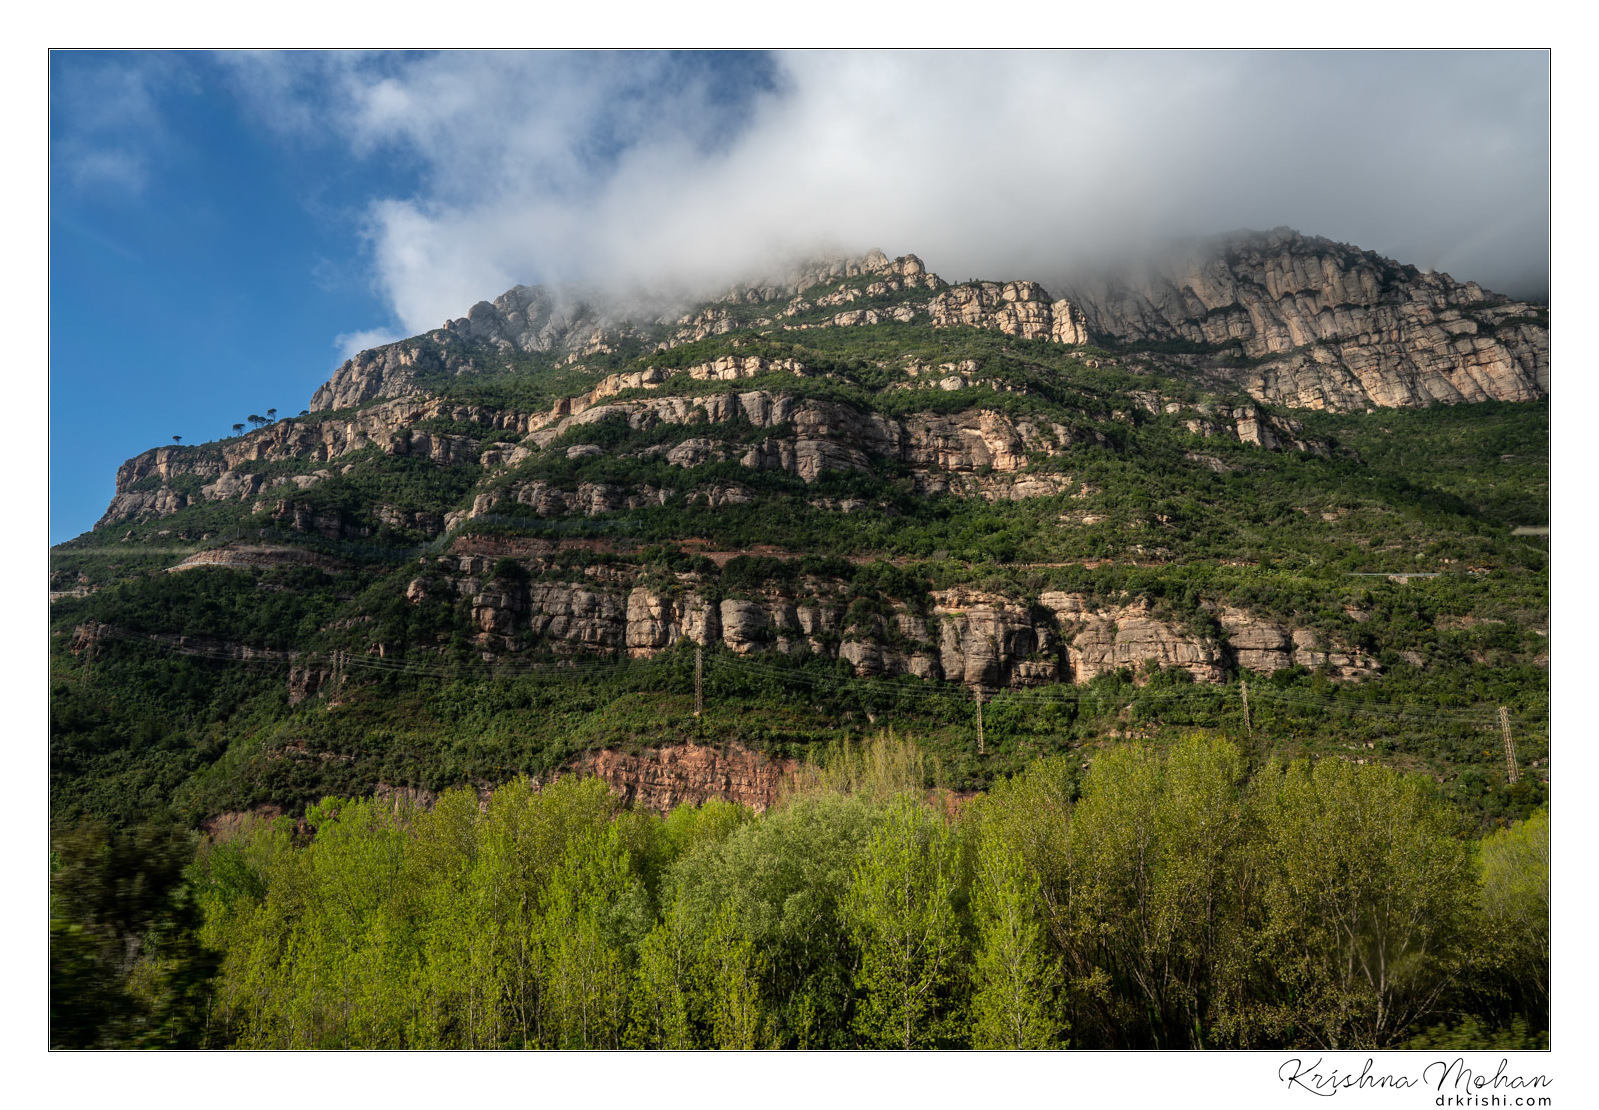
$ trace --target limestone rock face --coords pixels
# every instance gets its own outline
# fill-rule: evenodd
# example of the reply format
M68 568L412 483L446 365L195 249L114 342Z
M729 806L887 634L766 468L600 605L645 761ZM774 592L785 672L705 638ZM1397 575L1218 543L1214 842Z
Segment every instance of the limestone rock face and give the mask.
M480 460L479 444L469 437L414 431L414 424L441 418L523 433L533 431L542 416L447 402L430 397L409 397L375 403L345 416L285 418L252 432L205 447L162 447L127 460L118 470L116 496L95 528L126 519L170 515L196 500L168 483L187 474L203 480L198 499L216 501L250 498L290 484L301 490L333 474L331 469L278 477L267 483L253 472L255 464L295 461L315 466L375 445L388 454L424 458L440 466L469 465ZM520 448L501 448L490 462L502 464Z
M766 632L769 621L765 608L757 602L737 600L725 600L720 603L720 615L723 641L736 653L745 654L759 649L767 640Z
M702 437L695 437L683 441L666 453L666 461L671 465L689 468L711 461L721 461L725 457L714 441Z
M1182 667L1199 681L1218 682L1224 677L1220 657L1215 646L1178 632L1170 625L1151 618L1135 609L1118 613L1114 620L1092 619L1072 641L1073 677L1076 682L1090 681L1094 676L1124 667L1137 669L1149 663L1164 667Z
M927 475L925 489L1007 499L1052 495L1068 484L1059 475L980 484L982 488L929 477L934 472L1011 474L1028 467L1033 455L1052 456L1071 444L1071 433L1064 426L1013 418L994 410L974 409L949 416L921 412L898 418L860 411L844 403L796 397L788 393L754 390L748 392L693 396L656 397L599 404L554 419L529 437L546 444L571 430L610 419L624 419L632 429L647 430L661 425L722 424L741 419L758 428L787 427L792 435L770 437L746 447L736 457L746 469L782 469L812 484L827 470L870 471L873 457L898 460ZM730 456L730 450L712 437L698 436L682 441L665 452L667 462L687 469Z
M1229 607L1220 614L1220 622L1228 635L1228 639L1237 667L1266 674L1291 666L1294 644L1287 630L1276 623L1260 620L1245 611Z
M442 368L442 363L435 354L419 346L406 344L393 344L360 352L340 366L326 383L315 392L308 406L310 412L353 408L375 399L402 397L419 392L417 373Z
M444 516L435 512L415 510L408 510L388 505L379 505L374 513L378 520L393 527L416 531L430 537L436 536L444 530Z
M676 638L681 636L681 626L677 624L675 606L671 598L641 585L630 592L627 601L626 643L631 655L650 654L655 650L668 646Z
M1425 273L1366 251L1282 228L1271 232L1245 232L1195 243L1169 260L1112 277L1076 284L1068 292L1092 332L1117 342L1184 342L1214 346L1233 345L1252 365L1201 364L1267 403L1333 410L1494 400L1519 401L1543 397L1550 387L1547 315L1539 306L1514 302L1440 273Z
M1146 664L1186 669L1199 682L1220 682L1225 676L1224 660L1216 645L1153 616L1146 602L1140 600L1121 607L1093 607L1080 595L1053 591L1040 594L1039 604L1053 612L1069 645L1069 664L1073 682L1090 682L1095 676L1125 667L1138 674Z
M625 647L627 626L626 599L612 592L557 585L535 584L528 589L528 631L532 636L564 641L576 647L595 649L616 649Z
M586 583L488 581L483 577L515 541L478 536L465 546L473 553L440 555L406 593L413 599L469 597L482 648L492 651L538 648L558 653L621 652L644 658L688 640L706 646L719 642L738 655L810 653L847 662L856 676L908 675L954 682L989 691L1054 683L1084 683L1105 672L1127 667L1141 682L1147 665L1185 669L1199 682L1220 682L1235 668L1267 673L1294 664L1323 669L1334 679L1357 680L1379 672L1375 659L1301 629L1232 606L1219 610L1224 643L1195 632L1136 597L1112 604L1064 591L1044 591L1035 598L1006 597L967 585L934 592L925 611L898 605L890 616L874 615L845 624L851 594L848 581L812 577L794 593L772 588L732 599L709 596L695 574L686 571L673 577L628 568L590 567ZM521 554L518 559L534 571L545 564Z
M1015 666L1034 652L1048 653L1058 642L1047 629L1036 624L1029 610L1008 600L961 588L935 593L936 604L933 612L939 623L939 664L946 680L991 690L1011 685ZM1050 677L1059 671L1052 667Z
M145 516L166 516L185 508L189 503L189 497L181 492L162 486L154 489L133 491L122 491L115 494L106 512L96 524L97 528L120 520L133 519Z
M316 696L327 686L332 677L331 671L321 668L295 665L290 668L288 682L288 701L291 706Z
M846 279L874 275L883 279L881 284L884 291L923 288L934 290L944 287L945 283L935 275L928 272L921 259L912 253L890 260L882 250L874 248L861 256L838 256L808 261L790 269L788 273L777 279L736 285L721 300L723 304L758 303L798 297L813 287Z
M313 566L328 570L342 569L343 563L303 548L283 545L240 543L236 542L199 551L187 557L168 571L173 572L208 566L244 567Z
M719 638L745 651L764 646L757 637L765 614L739 612L737 603L709 604L696 592L670 592L640 585L629 590L537 583L524 590L509 588L503 583L485 584L479 590L473 578L464 578L455 589L470 591L473 618L481 632L480 642L489 649L517 650L538 643L568 651L599 651L624 650L632 656L648 656L686 639L705 645ZM733 631L724 638L722 614L732 605ZM461 569L457 560L446 558L441 565L449 572ZM432 587L425 584L417 592L424 595ZM464 559L468 572L476 567Z
M370 535L370 528L347 521L341 512L335 509L320 509L308 503L286 500L277 502L268 509L271 519L303 534L316 534L328 539L361 538Z
M1081 344L1089 341L1083 315L1067 301L1055 301L1041 285L1030 281L1013 281L1002 285L989 281L954 287L930 299L927 307L934 326L970 326L996 329L1006 334L1028 339L1050 339L1067 344Z
M477 458L477 442L468 437L406 430L391 436L381 445L386 454L427 459L439 465L457 465L475 462Z

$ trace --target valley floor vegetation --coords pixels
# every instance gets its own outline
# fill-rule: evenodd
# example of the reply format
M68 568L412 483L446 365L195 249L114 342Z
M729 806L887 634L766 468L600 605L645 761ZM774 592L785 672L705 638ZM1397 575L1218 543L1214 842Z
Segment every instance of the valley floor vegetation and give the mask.
M884 734L804 767L782 801L761 814L717 800L664 815L621 808L601 780L568 776L540 789L520 778L482 797L470 787L445 791L432 807L329 797L296 819L256 820L203 840L177 823L122 830L78 825L52 842L52 1045L62 1047L710 1049L805 1048L1274 1048L1531 1047L1547 1045L1549 973L1548 811L1475 839L1429 778L1335 758L1249 764L1230 742L1193 734L1163 748L1129 743L1100 754L1086 772L1060 755L1040 759L974 798L939 789L942 771L918 744Z

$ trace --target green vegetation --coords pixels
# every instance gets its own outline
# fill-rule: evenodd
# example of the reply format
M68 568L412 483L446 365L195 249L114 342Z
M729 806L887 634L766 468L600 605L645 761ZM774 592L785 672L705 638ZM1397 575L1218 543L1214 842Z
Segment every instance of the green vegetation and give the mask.
M439 333L406 341L472 369L419 379L443 403L392 442L248 462L253 483L207 501L229 442L176 446L126 493L189 499L176 513L133 515L52 550L51 723L56 1044L735 1046L1535 1045L1547 1027L1548 539L1511 530L1549 524L1547 401L1342 413L1272 410L1183 367L1187 351L1074 349L986 330L905 323L784 330L772 305L730 305L738 330L663 350L643 333L592 356L506 352ZM836 651L851 639L918 651L899 617L928 620L936 650L939 594L959 587L1035 613L1042 593L1061 590L1107 609L1130 606L1216 647L1224 682L1199 683L1183 668L1123 667L1088 681L987 692L979 756L976 702L962 684L856 675ZM708 645L699 717L690 642L634 659L620 643L564 638L527 600L557 586L625 599L633 586L703 601L825 598L838 627L751 656ZM861 459L812 476L743 465L747 451L797 435L794 424L599 418L552 437L506 430L621 371L690 368L729 355L797 360L807 368L726 382L677 375L605 401L714 399L757 390L819 405ZM758 817L723 804L669 814L617 813L595 784L532 790L596 748L632 752L690 740L821 765L815 787ZM872 437L894 421L981 413L1050 431L1020 474L1049 479L1058 493L1009 500L1010 473L977 467L965 496L926 492L924 475ZM1222 620L1230 608L1315 636L1376 664L1361 681L1340 681L1331 666L1242 671ZM917 741L893 771L849 765L840 752L890 726ZM298 552L168 573L183 558L227 544ZM1249 404L1277 430L1281 450L1241 442L1226 411ZM919 792L934 783L985 795L952 820ZM440 796L425 814L371 803L381 784ZM1508 707L1521 776L1509 782L1496 709ZM454 437L444 463L406 453L421 434ZM709 460L673 466L666 454L691 438L712 441ZM1383 846L1364 841L1373 811L1409 830ZM478 597L501 598L512 632L489 635ZM283 815L239 837L208 833L252 813ZM291 419L338 430L365 416L354 410ZM1359 969L1392 957L1405 971L1374 987ZM113 906L121 874L138 874L139 905ZM1419 877L1481 896L1446 906ZM1320 902L1283 876L1317 874ZM1375 919L1373 890L1405 891ZM1028 663L1060 662L1058 646L1038 645ZM815 325L840 306L785 319Z
M1044 759L963 806L924 782L938 771L914 745L885 736L812 767L781 804L759 815L716 801L664 815L619 810L602 781L567 777L541 790L517 779L480 801L472 789L448 790L431 808L330 797L295 821L261 821L205 843L181 890L199 919L142 951L138 973L103 972L97 984L172 982L179 968L215 970L188 991L190 1020L163 1025L143 1043L295 1048L420 1047L1308 1047L1362 1049L1541 1037L1544 999L1514 994L1521 983L1547 981L1547 822L1537 817L1473 846L1426 779L1335 761L1266 764L1251 775L1232 745L1193 736L1166 752L1130 745L1098 761L1081 782L1063 759ZM104 873L57 872L57 915L109 884ZM92 1043L123 1019L111 1008L101 1032L57 1020L56 1043Z

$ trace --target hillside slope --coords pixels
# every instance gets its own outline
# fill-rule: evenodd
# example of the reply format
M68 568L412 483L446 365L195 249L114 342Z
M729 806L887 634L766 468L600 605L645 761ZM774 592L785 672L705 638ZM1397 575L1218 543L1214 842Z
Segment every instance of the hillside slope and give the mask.
M1512 529L1547 525L1547 312L1342 246L1280 230L1200 243L1184 259L1052 294L1030 280L947 284L913 256L826 260L667 317L627 317L564 292L519 287L432 332L359 354L339 368L302 414L221 442L147 451L119 469L116 496L95 530L54 550L54 799L59 810L114 817L170 802L197 820L255 804L294 809L330 790L428 789L554 770L590 751L705 737L782 757L889 722L925 737L960 786L978 786L1038 753L1199 727L1239 734L1264 754L1312 749L1429 770L1482 819L1528 810L1547 780L1547 541ZM1512 706L1528 773L1511 787L1494 727L1497 704ZM693 648L710 649L706 715L693 718ZM982 756L973 742L978 698L988 701ZM1252 675L1253 718L1245 720L1238 683Z

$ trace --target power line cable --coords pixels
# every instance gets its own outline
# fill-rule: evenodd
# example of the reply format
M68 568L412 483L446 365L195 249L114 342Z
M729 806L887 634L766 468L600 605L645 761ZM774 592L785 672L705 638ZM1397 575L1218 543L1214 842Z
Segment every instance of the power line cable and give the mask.
M659 654L651 658L579 658L542 661L425 661L414 658L395 659L340 651L338 665L372 672L452 679L474 678L491 680L542 675L581 677L689 670L685 659ZM728 652L713 652L705 656L707 679L719 672L788 684L803 684L819 691L928 702L972 701L974 687L934 680L892 681L906 676L849 676L769 663ZM1257 686L1250 692L1253 700L1282 708L1332 712L1420 722L1498 727L1498 710L1317 698L1304 692ZM1199 700L1214 706L1231 699L1230 685L1203 684L1156 690L1140 687L1107 690L1064 684L999 690L990 697L996 708L1015 703L1138 704ZM140 633L101 624L96 636L140 643L187 656L239 663L316 664L329 662L326 654L228 644L209 638ZM1515 714L1523 729L1543 715L1524 710ZM481 675L463 674L481 666Z

